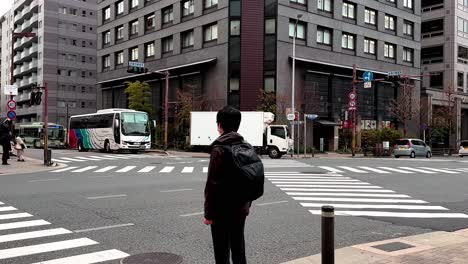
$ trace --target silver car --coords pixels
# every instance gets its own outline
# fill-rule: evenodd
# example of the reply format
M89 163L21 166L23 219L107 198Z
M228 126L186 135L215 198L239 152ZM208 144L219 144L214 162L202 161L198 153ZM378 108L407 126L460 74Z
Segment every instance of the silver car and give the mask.
M395 158L399 158L401 156L409 156L410 158L414 158L417 156L422 156L428 158L432 157L432 152L430 147L424 142L422 140L416 139L398 139L394 147L394 154Z

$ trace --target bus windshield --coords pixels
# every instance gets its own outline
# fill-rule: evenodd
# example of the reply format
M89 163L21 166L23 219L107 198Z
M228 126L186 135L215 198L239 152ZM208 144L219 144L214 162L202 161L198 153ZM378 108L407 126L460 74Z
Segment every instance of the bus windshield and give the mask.
M145 113L122 113L122 134L128 136L146 136L150 134L150 130L148 120L148 115Z
M49 127L48 132L48 138L52 140L63 140L64 138L64 129L60 127Z

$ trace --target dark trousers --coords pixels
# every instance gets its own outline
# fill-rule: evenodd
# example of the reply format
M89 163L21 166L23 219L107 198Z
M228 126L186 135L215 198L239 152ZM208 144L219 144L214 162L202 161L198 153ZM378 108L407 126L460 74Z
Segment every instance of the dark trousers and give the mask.
M233 264L246 264L244 230L246 216L238 216L214 220L211 229L214 247L215 261L216 264L230 264L230 253L232 253L232 258Z
M6 164L9 158L9 154L10 148L9 144L2 144L3 151L2 158L2 163L5 164Z

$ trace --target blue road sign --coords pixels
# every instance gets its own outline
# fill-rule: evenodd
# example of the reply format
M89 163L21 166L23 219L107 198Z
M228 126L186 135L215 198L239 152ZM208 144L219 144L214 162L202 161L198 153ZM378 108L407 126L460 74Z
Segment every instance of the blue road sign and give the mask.
M307 114L306 117L308 120L315 120L317 117L318 119L318 115L314 114Z
M368 71L366 72L364 72L363 77L364 82L371 82L373 79L373 73Z
M14 111L8 111L7 113L7 117L12 120L14 120L16 117L16 112Z

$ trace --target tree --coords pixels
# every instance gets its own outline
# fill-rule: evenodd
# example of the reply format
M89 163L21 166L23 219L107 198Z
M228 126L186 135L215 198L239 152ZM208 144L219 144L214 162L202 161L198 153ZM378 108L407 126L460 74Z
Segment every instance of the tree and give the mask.
M151 102L151 93L149 83L137 81L133 82L127 81L124 83L129 86L125 90L125 92L128 96L129 108L138 111L142 111L148 113L149 116L152 116L153 112L153 106Z
M441 140L445 141L456 132L457 124L457 110L456 95L452 89L449 86L444 93L444 98L441 105L436 106L435 105L433 109L432 120L431 139L441 141Z
M420 106L418 101L414 99L413 94L413 90L414 86L409 83L409 79L405 78L402 86L398 81L393 84L399 86L399 91L397 99L391 100L388 109L392 115L399 123L403 125L403 130L405 138L407 136L408 128L408 122L411 121L418 116L420 111Z
M272 92L267 92L263 90L260 91L259 101L260 103L258 107L257 106L257 111L268 112L274 113L276 116L277 112L276 94Z

